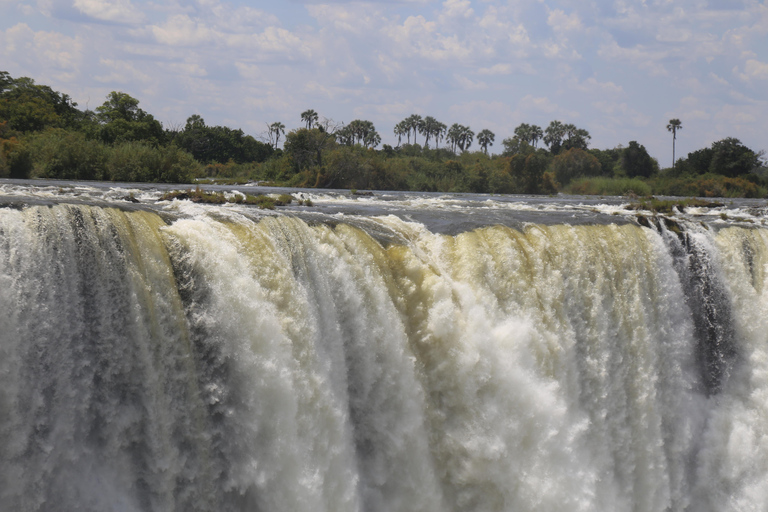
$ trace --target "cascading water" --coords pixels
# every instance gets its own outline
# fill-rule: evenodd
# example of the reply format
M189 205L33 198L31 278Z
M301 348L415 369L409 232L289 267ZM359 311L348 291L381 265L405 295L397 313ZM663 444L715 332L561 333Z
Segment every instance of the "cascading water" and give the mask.
M394 215L369 216L363 221L312 222L289 215L254 217L243 208L194 207L172 217L149 210L130 211L92 204L54 204L0 208L0 492L0 510L241 511L739 511L768 509L768 230L734 226L717 230L692 223L648 224L486 226L448 235Z

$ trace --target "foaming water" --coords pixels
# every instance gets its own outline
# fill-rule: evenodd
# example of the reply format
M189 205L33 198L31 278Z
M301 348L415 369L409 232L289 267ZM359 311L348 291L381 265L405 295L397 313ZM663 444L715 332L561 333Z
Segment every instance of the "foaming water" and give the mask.
M391 214L353 222L311 223L289 216L254 217L247 210L176 204L177 217L80 204L0 208L0 309L0 379L0 510L514 511L713 511L764 510L768 505L768 319L765 291L768 239L765 230L733 226L717 231L684 221L675 226L528 224L522 229L491 225L449 236Z

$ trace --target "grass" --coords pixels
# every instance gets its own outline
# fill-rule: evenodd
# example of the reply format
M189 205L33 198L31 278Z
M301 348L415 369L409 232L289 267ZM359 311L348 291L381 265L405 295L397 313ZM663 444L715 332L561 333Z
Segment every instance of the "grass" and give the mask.
M294 197L288 194L282 194L276 199L270 196L262 194L253 195L249 194L237 194L229 198L226 197L223 192L207 192L203 190L198 186L193 191L192 189L171 191L164 194L160 197L159 201L182 200L189 200L196 203L213 204L222 204L229 203L250 205L254 205L263 209L273 209L278 206L284 206L292 203ZM308 206L313 206L311 200L308 199L304 200L299 200L299 205Z
M570 194L583 195L622 196L626 195L651 196L651 187L645 182L636 178L585 177L574 181L565 187L563 192Z
M636 202L631 203L625 207L629 210L643 210L663 214L671 214L675 208L681 211L685 208L690 207L714 208L724 206L723 203L708 201L696 198L677 199L669 200L661 200L654 197L648 197Z

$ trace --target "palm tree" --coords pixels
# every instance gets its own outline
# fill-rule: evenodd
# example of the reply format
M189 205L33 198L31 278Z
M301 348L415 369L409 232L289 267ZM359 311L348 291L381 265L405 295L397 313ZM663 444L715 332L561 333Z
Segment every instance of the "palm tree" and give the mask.
M484 152L488 155L487 146L492 145L495 139L495 134L488 129L484 129L477 134L477 138L478 144L482 147Z
M409 132L405 126L404 122L402 120L401 122L394 126L394 133L397 137L398 138L398 142L397 147L400 147L401 143L402 136L407 135L409 136Z
M456 148L459 143L461 136L462 130L462 126L455 122L447 131L446 140L450 143L452 152L454 153L456 152Z
M433 134L435 138L436 148L439 148L439 143L446 133L447 129L446 125L438 121L434 127Z
M438 128L439 123L434 117L428 116L423 119L423 120L419 127L419 131L425 136L425 148L428 148L428 144L430 139L435 133Z
M683 129L682 124L679 119L675 118L670 120L667 126L667 130L673 133L673 171L675 167L675 149L676 131Z
M532 146L536 148L538 140L542 139L544 134L542 128L536 125L531 125L529 132L529 139Z
M309 129L315 124L316 124L319 118L318 114L312 108L301 113L301 117L302 121L306 123L306 128Z
M410 130L412 130L414 135L414 144L416 144L416 135L420 130L423 123L421 116L417 114L412 114L414 115L409 116L405 121Z
M278 145L281 132L284 136L285 132L285 127L283 123L279 122L274 122L269 126L270 140L274 134L274 146L276 150Z
M463 152L468 149L471 145L475 134L469 127L465 126L461 126L461 133L459 141L459 146L462 151Z

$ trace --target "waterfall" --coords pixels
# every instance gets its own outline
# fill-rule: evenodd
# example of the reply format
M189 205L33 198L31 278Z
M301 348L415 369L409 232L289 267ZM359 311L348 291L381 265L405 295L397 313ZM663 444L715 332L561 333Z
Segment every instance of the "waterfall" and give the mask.
M696 224L527 225L520 229L491 225L449 236L395 216L372 216L363 222L311 222L287 215L255 218L237 210L210 207L174 217L95 205L56 204L0 208L0 387L0 509L26 511L441 511L735 511L768 509L768 230L734 226L715 229Z

